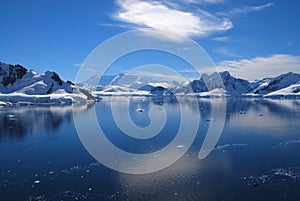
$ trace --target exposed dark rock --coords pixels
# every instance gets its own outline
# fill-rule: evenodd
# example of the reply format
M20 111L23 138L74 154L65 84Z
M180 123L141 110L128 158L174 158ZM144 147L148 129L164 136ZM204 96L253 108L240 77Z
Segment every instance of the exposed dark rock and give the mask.
M53 86L53 82L50 87L46 93L49 94L52 92L54 84Z
M17 80L22 79L23 76L27 73L27 69L22 66L18 64L16 65L9 65L9 67L8 72L3 69L0 66L0 76L3 76L2 82L1 82L5 88L6 87L10 84L13 85Z
M62 86L63 82L60 78L58 74L54 72L53 73L53 74L51 78L59 84L59 86Z

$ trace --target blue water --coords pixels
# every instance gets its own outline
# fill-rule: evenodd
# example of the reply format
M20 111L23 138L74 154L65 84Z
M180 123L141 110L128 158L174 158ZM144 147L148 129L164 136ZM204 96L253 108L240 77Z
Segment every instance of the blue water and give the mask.
M115 105L120 105L121 112L129 112L132 121L138 126L143 127L152 124L148 114L151 107L156 106L158 110L163 109L168 117L164 126L160 133L152 138L143 140L127 136L118 127L114 121L110 106L111 100L108 96L94 105L60 106L46 106L0 107L0 200L6 201L13 200L134 200L182 200L186 201L235 200L287 200L296 201L300 199L300 100L279 100L227 99L225 123L220 139L210 154L204 160L199 160L198 155L209 126L214 120L211 115L212 100L206 99L185 99L183 105L173 99L164 100L142 97L136 97L131 99L129 107L124 104L122 98L113 100ZM81 141L74 124L73 118L86 118L88 123L89 114L95 111L98 122L108 139L116 146L129 153L142 154L155 152L170 144L175 137L180 124L181 110L185 111L189 118L193 118L197 111L195 107L199 109L201 115L197 135L188 151L177 161L173 165L154 173L136 175L122 173L111 169L100 163L90 155ZM87 123L86 134L93 132ZM154 113L154 118L160 118L161 112ZM186 133L187 138L192 134ZM198 106L193 103L197 100ZM181 149L180 146L173 149Z

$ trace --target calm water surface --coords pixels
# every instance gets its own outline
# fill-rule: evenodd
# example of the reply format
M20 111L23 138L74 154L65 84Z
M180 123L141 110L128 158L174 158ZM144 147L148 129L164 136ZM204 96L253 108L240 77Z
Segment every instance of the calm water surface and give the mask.
M211 103L209 99L197 99L201 115L197 136L189 150L183 157L170 167L154 173L143 175L133 175L116 172L97 162L86 150L77 134L73 120L73 112L80 116L86 115L91 111L95 109L99 123L105 132L109 140L125 151L135 153L142 153L153 152L166 146L174 138L180 122L180 108L187 111L192 118L195 105L187 98L181 106L174 100L161 101L150 98L137 97L132 99L129 107L130 115L134 123L142 127L147 126L150 122L148 115L149 108L154 105L164 107L168 116L165 126L159 135L147 140L140 140L128 137L120 131L113 120L111 111L109 106L110 98L106 97L95 105L88 105L76 106L73 111L71 106L0 107L0 200L6 201L11 200L131 200L163 200L203 201L226 200L283 200L300 201L300 100L255 100L227 99L227 105L226 120L222 135L213 151L203 160L198 159L199 150L203 142L206 132L211 121ZM115 100L122 107L122 98ZM141 107L144 111L135 111Z

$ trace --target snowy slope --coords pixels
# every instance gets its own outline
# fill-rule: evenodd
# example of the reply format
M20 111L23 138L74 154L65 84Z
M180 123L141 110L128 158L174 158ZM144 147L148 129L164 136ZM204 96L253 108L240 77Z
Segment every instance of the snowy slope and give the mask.
M199 97L217 97L240 96L274 98L282 98L300 97L300 74L292 73L283 74L274 78L266 78L252 82L242 79L236 78L226 71L221 73L203 74L200 79L191 81L184 83L179 83L175 81L157 80L150 77L143 77L135 75L128 75L122 74L102 76L95 76L80 85L89 87L94 90L93 95L90 91L71 82L62 80L57 73L48 71L43 74L39 74L32 70L28 70L24 67L20 65L11 65L0 62L0 105L5 105L9 102L17 103L21 102L34 103L65 103L95 101L94 95L99 96L109 96L113 95L126 96L132 95L153 96L169 96L173 94L180 95L195 95ZM221 77L222 83L219 82Z
M231 76L229 72L225 71L220 73L216 73L216 72L210 75L206 74L203 74L199 80L195 80L190 83L191 88L192 88L194 93L206 95L210 93L206 93L206 92L213 91L213 95L217 95L218 90L220 93L220 95L231 95L236 96L248 92L249 81L241 79ZM220 77L223 83L219 83Z
M41 75L37 73L32 70L28 70L24 67L20 65L13 65L2 63L0 61L0 100L8 102L16 103L21 101L26 102L42 103L55 102L64 102L64 103L72 101L80 102L84 102L89 101L94 99L92 95L87 91L82 88L75 86L72 82L68 81L66 82L60 79L59 75L54 72L48 71Z
M285 88L269 93L264 96L264 97L269 98L293 98L300 97L300 80L298 83L294 84L291 85Z
M219 74L223 82L223 86L216 82L218 73L214 73L210 75L203 74L200 80L195 80L190 84L194 91L198 96L237 96L256 97L261 96L266 97L279 97L279 96L287 98L293 96L293 97L297 96L297 85L293 85L300 82L300 74L293 73L289 73L283 74L274 78L266 78L252 82L234 77L229 74L230 73L226 71Z
M274 78L264 78L264 79L252 82L249 86L249 92L254 94L265 95L279 90L287 87L300 81L300 74L292 73L291 72L289 73L283 74Z
M295 73L287 73L274 78L267 78L252 82L242 79L236 78L226 71L225 72L208 74L203 74L199 80L194 80L186 84L180 84L175 82L159 81L154 82L153 80L144 78L143 80L133 76L121 83L115 82L112 84L98 88L99 92L96 94L109 95L127 95L131 94L136 95L169 95L173 94L182 95L195 95L201 97L222 97L227 96L262 97L274 97L274 92L283 94L286 93L291 95L290 90L294 90L288 87L300 81L300 75ZM118 78L120 75L118 76L112 76L111 81ZM287 87L286 91L278 91ZM222 83L219 82L221 77Z
M150 77L133 75L129 74L119 74L115 75L111 75L107 76L107 75L101 77L97 76L94 76L84 82L78 85L87 87L99 96L107 96L116 95L120 96L125 95L137 95L135 96L144 95L156 95L160 92L166 95L168 90L161 90L162 88L167 89L173 89L181 85L175 81L168 82L163 80L155 80ZM96 82L96 87L95 85Z

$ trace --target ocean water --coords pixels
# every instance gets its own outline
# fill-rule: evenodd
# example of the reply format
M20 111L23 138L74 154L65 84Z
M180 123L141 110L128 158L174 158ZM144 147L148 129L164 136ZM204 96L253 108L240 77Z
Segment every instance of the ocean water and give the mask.
M296 201L300 199L300 100L226 99L226 110L212 114L213 108L218 99L205 99L186 98L180 101L172 98L163 100L149 97L134 97L114 98L107 97L93 105L0 107L0 201L15 200L133 200L160 201L169 200L197 201L244 200L287 200ZM139 155L154 153L168 146L174 155L181 154L180 150L188 150L169 166L159 171L145 174L129 174L109 168L112 164L119 164L118 168L123 169L113 151L106 149L103 141L99 142L100 154L111 157L112 163L108 165L97 161L88 146L83 142L85 137L95 132L94 121L95 116L98 124L107 139L116 147L124 152ZM210 125L217 122L220 117L224 118L224 126L216 144L207 157L199 160L199 152L207 136ZM171 143L176 137L182 123L187 124L182 142L175 146ZM154 130L159 131L157 135L151 136L149 132L137 130L156 123L163 128ZM157 155L158 162L153 161L143 164L138 170L148 170L159 166L162 155ZM136 167L124 165L126 171L135 171ZM83 128L78 129L78 122L83 123ZM193 134L195 123L198 128ZM133 131L132 136L128 136L129 131ZM185 121L180 118L184 115Z

